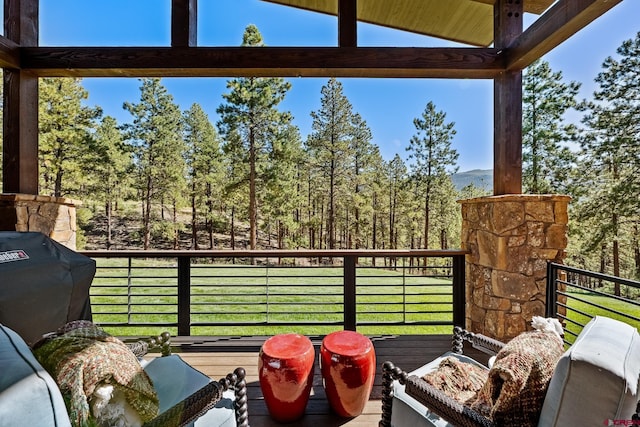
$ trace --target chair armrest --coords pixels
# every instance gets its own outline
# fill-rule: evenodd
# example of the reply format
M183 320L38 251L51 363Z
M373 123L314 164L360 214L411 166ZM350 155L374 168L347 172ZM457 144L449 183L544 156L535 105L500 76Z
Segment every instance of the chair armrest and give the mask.
M156 337L151 337L133 342L124 342L134 354L136 357L140 358L146 355L149 351L154 350L159 348L162 356L166 356L171 355L170 340L170 333L165 331Z
M238 427L249 427L248 420L247 393L245 378L246 374L244 368L237 368L234 372L217 381L212 381L159 415L154 419L144 424L144 427L179 427L186 426L200 417L216 405L221 399L224 391L234 388L235 396L235 405L236 423Z
M464 341L469 342L472 346L472 347L481 351L486 354L493 356L497 354L506 344L502 342L481 334L471 332L456 326L454 329L453 344L452 349L454 353L462 354Z

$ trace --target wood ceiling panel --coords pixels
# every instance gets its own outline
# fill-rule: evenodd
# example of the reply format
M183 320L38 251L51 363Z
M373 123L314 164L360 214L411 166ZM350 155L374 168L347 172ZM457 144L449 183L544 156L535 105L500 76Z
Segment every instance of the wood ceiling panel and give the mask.
M553 4L556 0L524 0L524 11L530 13L537 14L541 14ZM475 1L487 4L493 5L495 2L495 0L473 0Z
M493 40L493 0L358 0L358 20L364 22L478 46L489 46ZM338 0L263 0L270 2L333 15L337 15ZM539 13L545 10L555 0L530 0L524 2L525 12Z

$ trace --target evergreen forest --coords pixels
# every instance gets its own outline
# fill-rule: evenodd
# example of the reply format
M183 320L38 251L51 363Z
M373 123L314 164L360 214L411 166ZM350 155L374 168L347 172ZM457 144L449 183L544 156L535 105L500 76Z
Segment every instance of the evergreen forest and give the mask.
M472 184L458 190L450 178L458 171L456 150L452 148L456 125L429 99L419 117L413 118L414 134L406 144L406 152L384 160L365 119L350 102L339 79L329 78L320 91L320 109L311 112L313 130L304 137L293 123L293 115L279 107L293 83L281 78L242 77L230 79L217 109L219 120L214 124L198 103L182 112L159 78L140 78L139 99L124 102L123 108L132 118L125 124L84 103L88 96L80 78L40 78L39 92L40 194L80 199L78 248L98 249L253 249L280 248L343 249L458 248L460 244L460 207L456 200L488 195L491 191ZM580 82L567 81L543 59L532 64L523 74L523 193L571 195L570 229L567 265L640 280L640 32L605 59L595 81L597 88L589 99L578 99ZM241 43L245 46L262 46L262 36L256 26L247 26Z

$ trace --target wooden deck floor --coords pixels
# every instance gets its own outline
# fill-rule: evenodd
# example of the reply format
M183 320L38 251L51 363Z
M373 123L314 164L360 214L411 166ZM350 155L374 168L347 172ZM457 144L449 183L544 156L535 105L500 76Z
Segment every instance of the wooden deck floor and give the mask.
M381 412L381 365L389 359L406 371L414 370L450 349L451 337L444 335L406 335L404 336L371 336L375 348L378 366L373 390L369 401L361 415L352 419L341 418L332 413L324 392L316 357L315 375L312 392L305 415L301 420L286 425L303 427L366 426L377 426ZM282 425L270 419L260 388L258 378L258 355L260 347L267 337L178 337L173 340L174 351L199 370L214 379L219 379L239 366L243 367L247 372L249 419L251 427L269 427ZM318 354L322 337L310 337Z

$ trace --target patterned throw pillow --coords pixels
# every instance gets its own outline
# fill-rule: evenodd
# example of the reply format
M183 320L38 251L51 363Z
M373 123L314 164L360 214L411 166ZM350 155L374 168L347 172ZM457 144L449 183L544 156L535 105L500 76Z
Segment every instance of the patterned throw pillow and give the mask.
M64 326L55 333L50 334L34 346L33 353L45 369L53 376L61 391L65 400L71 421L74 426L84 426L100 424L90 411L90 401L96 391L107 385L113 387L114 396L123 396L129 406L137 413L143 422L153 419L158 413L158 398L149 378L135 356L123 342L111 336L93 323L86 321L76 321Z
M563 343L559 336L552 332L531 331L523 333L513 339L497 354L495 362L489 372L487 381L478 392L476 400L471 404L472 408L493 420L496 425L505 426L537 426L547 389L557 363L563 352Z

